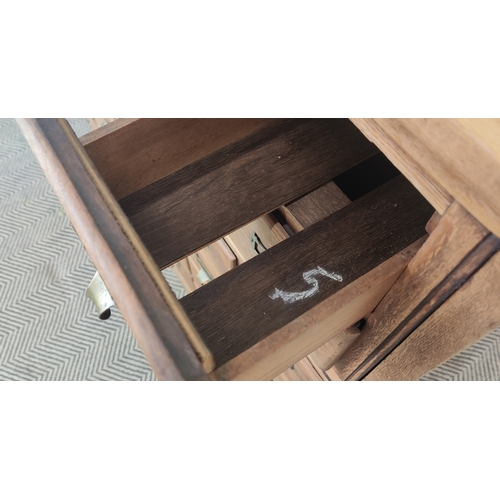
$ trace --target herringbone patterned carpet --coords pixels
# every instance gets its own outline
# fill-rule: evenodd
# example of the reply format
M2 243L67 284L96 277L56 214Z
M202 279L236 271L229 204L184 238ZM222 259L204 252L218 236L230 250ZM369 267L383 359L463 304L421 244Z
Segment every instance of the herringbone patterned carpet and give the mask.
M0 380L155 380L154 375L123 318L115 307L108 322L98 319L91 303L85 296L85 291L96 270L93 265L60 205L15 121L10 119L0 119ZM79 137L92 128L86 119L68 120ZM171 271L169 279L176 294L184 293L182 287Z
M95 270L17 125L13 119L0 119L0 380L155 380L154 375L119 312L114 308L110 319L103 322L97 319L93 306L85 296L86 287L94 275ZM423 380L500 380L500 328L426 376ZM90 123L85 119L69 119L78 136L90 131ZM174 274L168 271L163 272L178 297L184 293Z

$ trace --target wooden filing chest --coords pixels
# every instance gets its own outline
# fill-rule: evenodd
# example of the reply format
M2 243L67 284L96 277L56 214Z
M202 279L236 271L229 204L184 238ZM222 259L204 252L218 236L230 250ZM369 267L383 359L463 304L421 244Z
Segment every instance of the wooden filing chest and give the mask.
M497 203L488 187L448 159L447 127L470 141L460 150L480 163L479 172L495 172L490 177L493 188L498 184L495 143L488 134L497 124L484 125L430 121L319 119L164 119L116 120L78 140L65 120L20 120L19 124L114 300L125 317L159 380L310 379L416 379L500 324L500 317L495 307L498 240ZM172 264L191 293L178 302L164 280L159 270ZM473 189L460 180L459 173L472 178ZM478 142L481 133L491 142ZM286 371L297 364L295 375Z

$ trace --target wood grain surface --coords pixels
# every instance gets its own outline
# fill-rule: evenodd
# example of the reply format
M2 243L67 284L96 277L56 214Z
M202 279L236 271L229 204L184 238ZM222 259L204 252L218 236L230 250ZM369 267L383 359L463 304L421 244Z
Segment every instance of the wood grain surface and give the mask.
M203 379L207 376L188 338L183 321L190 322L166 285L158 268L152 268L150 259L104 184L96 173L92 164L68 123L64 120L48 119L23 119L18 122L34 153L62 204L77 233L109 290L115 302L122 312L146 357L160 380ZM205 347L201 342L198 346L201 356Z
M407 176L435 206L440 213L455 199L495 235L500 237L500 149L500 119L358 119L353 121Z
M328 379L322 371L315 367L311 360L306 357L296 363L275 378L274 381L327 381Z
M349 204L350 200L334 182L328 182L325 185L285 206L279 208L286 221L295 232L298 232L342 208Z
M267 249L288 238L288 235L272 214L266 214L224 237L224 241L226 241L230 248L234 253L237 259L237 264L239 265L255 257L257 254L251 241L252 235L256 234L261 242L264 248Z
M193 278L193 274L190 268L187 258L176 263L172 268L182 285L186 293L190 293L197 288Z
M432 152L428 149L427 145L422 143L397 123L391 123L391 120L379 119L352 119L352 121L385 155L412 183L433 206L441 214L446 210L453 200L453 196L443 187L429 165L434 164Z
M468 347L495 329L500 325L500 253L497 252L486 264L398 347L381 362L364 380L417 380L433 369Z
M217 380L268 380L272 379L357 321L361 317L368 315L380 301L409 262L423 242L422 238L310 309L292 321L215 370L210 376Z
M433 290L440 285L455 268L487 235L488 231L460 205L455 201L444 214L438 224L420 250L369 318L363 330L363 335L357 338L335 365L339 373L344 379L360 379L380 361L381 347L391 335L405 335L396 331Z
M437 210L429 220L426 226L426 230L430 235L438 225L442 217Z
M406 129L416 140L425 145L432 154L432 162L423 165L429 175L433 175L442 187L489 230L500 237L500 172L500 119L430 119L412 120L406 119L397 124Z
M295 232L299 232L347 205L351 202L337 186L331 181L285 206L279 208L288 223ZM266 249L268 249L290 237L271 214L267 214L225 237L237 255L239 265L257 256L256 252L251 248L250 236L256 232ZM305 357L274 379L281 381L309 380L324 381L329 380L313 361ZM315 352L322 350L322 346ZM325 346L329 354L328 346ZM335 337L332 342L338 338Z
M225 363L367 273L410 245L425 234L425 225L432 213L432 208L405 179L400 176L328 217L261 254L182 299L182 304L214 356L217 367ZM318 292L306 299L287 304L281 299L270 299L276 289L292 292L303 292L313 286L305 282L303 274L319 267L330 273L336 273L342 276L341 282L318 275ZM361 318L355 318L349 326Z
M339 187L332 180L323 186L308 194L279 209L285 218L286 221L294 231L299 232L350 204L351 202ZM348 333L341 332L325 344L314 351L307 357L310 364L312 364L320 371L330 368L333 362L325 368L328 363L324 360L330 360L333 349L339 355L338 345L344 345L343 340ZM287 372L291 378L298 372L288 369ZM304 373L313 373L307 371ZM347 348L348 344L344 346Z
M465 257L455 269L418 304L402 323L398 325L384 341L371 355L367 363L363 364L349 379L362 378L371 371L371 366L376 366L391 352L406 339L427 319L434 313L490 259L500 248L500 239L491 233Z
M348 348L360 334L360 330L354 326L353 326L341 332L319 348L312 352L309 356L312 361L317 365L320 370L327 371L334 365Z
M161 119L121 119L104 126L80 138L81 142L115 198L119 200L142 188L215 151L273 122L271 119Z
M197 252L203 264L207 270L214 279L237 266L237 259L232 250L223 239L221 239Z
M331 178L377 152L376 148L348 120L336 119L313 119L309 120L283 120L187 166L123 199L121 206L159 266L163 268L190 254L233 231L261 215L269 212L326 182Z

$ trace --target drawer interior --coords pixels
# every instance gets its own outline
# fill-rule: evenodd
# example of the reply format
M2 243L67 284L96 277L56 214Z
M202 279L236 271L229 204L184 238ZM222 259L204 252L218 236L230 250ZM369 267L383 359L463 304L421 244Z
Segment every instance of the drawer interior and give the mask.
M181 303L208 347L214 355L216 366L221 366L274 332L280 329L369 272L409 246L425 234L425 224L432 214L421 197L403 177L399 176L331 215L220 277L181 299Z
M159 267L163 268L190 258L193 268L200 262L194 256L203 254L210 259L210 245L216 245L266 216L270 230L280 235L281 243L271 246L255 230L257 251L250 258L218 262L220 273L179 301L215 359L217 378L272 377L332 337L337 330L350 326L370 312L396 278L425 235L425 226L434 210L420 194L356 128L349 120L339 119L274 120L135 120L115 122L81 139L90 157Z

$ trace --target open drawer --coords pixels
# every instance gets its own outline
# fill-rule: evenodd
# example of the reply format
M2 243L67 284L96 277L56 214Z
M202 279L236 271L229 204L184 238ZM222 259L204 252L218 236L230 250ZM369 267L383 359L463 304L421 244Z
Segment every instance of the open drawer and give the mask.
M119 120L78 139L64 119L19 120L19 124L109 291L127 321L159 380L239 379L271 379L367 315L374 309L422 244L433 209L402 175L385 174L375 167L378 150L348 119L307 119L287 120L253 119L157 119ZM290 226L307 218L307 211L289 209L319 188L325 189L328 204L332 179L347 201L341 206L292 230L290 236L178 301L159 272L264 215L279 210Z

